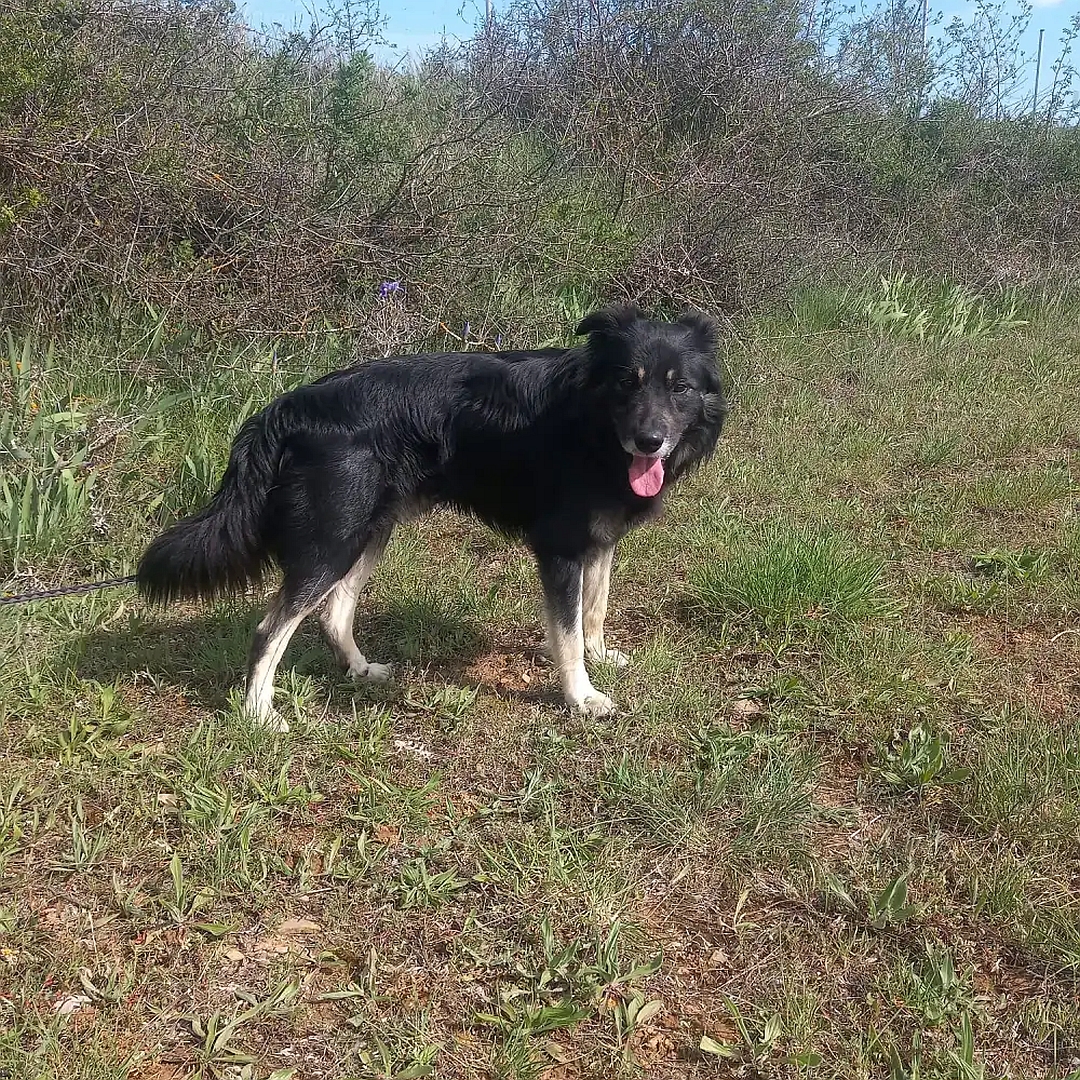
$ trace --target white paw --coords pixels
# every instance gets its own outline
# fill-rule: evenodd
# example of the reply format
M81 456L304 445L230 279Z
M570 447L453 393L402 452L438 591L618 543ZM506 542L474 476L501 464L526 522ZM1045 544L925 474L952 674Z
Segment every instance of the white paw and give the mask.
M621 668L629 665L629 658L627 654L613 648L593 649L586 648L586 657L590 662L612 666L616 668Z
M386 683L392 678L392 665L366 662L361 665L350 664L347 675L354 680L375 683Z
M275 709L271 709L269 713L260 722L270 730L276 733L286 733L290 731L290 725L283 715Z
M604 694L594 690L582 699L571 704L575 710L591 717L600 717L609 715L615 711L615 705L611 698Z
M279 711L271 707L260 709L245 708L245 711L255 725L262 727L273 733L287 733L290 729L289 723Z

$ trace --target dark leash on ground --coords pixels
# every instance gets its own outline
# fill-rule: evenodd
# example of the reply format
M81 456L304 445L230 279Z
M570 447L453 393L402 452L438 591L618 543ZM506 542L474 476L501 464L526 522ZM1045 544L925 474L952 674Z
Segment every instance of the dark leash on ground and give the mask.
M34 602L90 593L135 583L136 575L127 576L49 589L43 589L16 595L0 595L0 607L28 604Z

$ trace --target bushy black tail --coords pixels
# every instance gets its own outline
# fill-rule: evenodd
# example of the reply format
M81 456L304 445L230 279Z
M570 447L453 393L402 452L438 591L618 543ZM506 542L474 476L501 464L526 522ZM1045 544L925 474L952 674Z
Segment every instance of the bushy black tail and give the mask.
M270 492L276 480L282 439L279 416L273 406L244 422L234 439L227 468L213 498L203 510L176 523L152 542L145 552L136 571L140 594L151 602L166 603L185 598L209 599L219 594L237 591L260 580L271 558L263 541L262 520Z

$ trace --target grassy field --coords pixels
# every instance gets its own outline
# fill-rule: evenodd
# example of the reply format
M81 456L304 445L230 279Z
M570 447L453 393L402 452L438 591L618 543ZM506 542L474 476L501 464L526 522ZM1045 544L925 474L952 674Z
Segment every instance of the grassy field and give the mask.
M245 1078L696 1077L1078 1078L1080 1059L1080 307L1049 301L1014 312L927 290L917 296L805 297L789 315L743 328L728 350L736 406L716 462L672 497L664 523L630 537L616 559L609 641L632 654L632 667L597 677L622 710L603 721L569 716L543 663L535 573L526 555L467 521L441 513L399 533L357 617L360 648L398 667L397 683L359 689L343 680L312 627L297 635L279 679L288 735L253 730L238 714L238 678L261 598L160 613L145 611L128 590L0 612L0 1077L171 1080L192 1075ZM7 591L126 572L153 528L203 500L220 473L236 423L284 385L341 361L331 344L216 346L155 330L116 338L89 332L60 345L10 338L0 349L0 572Z

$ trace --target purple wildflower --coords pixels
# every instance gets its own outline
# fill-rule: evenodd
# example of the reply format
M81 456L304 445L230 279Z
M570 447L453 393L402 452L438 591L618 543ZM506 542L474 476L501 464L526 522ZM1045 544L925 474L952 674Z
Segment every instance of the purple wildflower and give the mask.
M380 300L386 300L391 295L400 291L403 286L398 279L393 281L385 281L381 283L378 289L378 296Z

